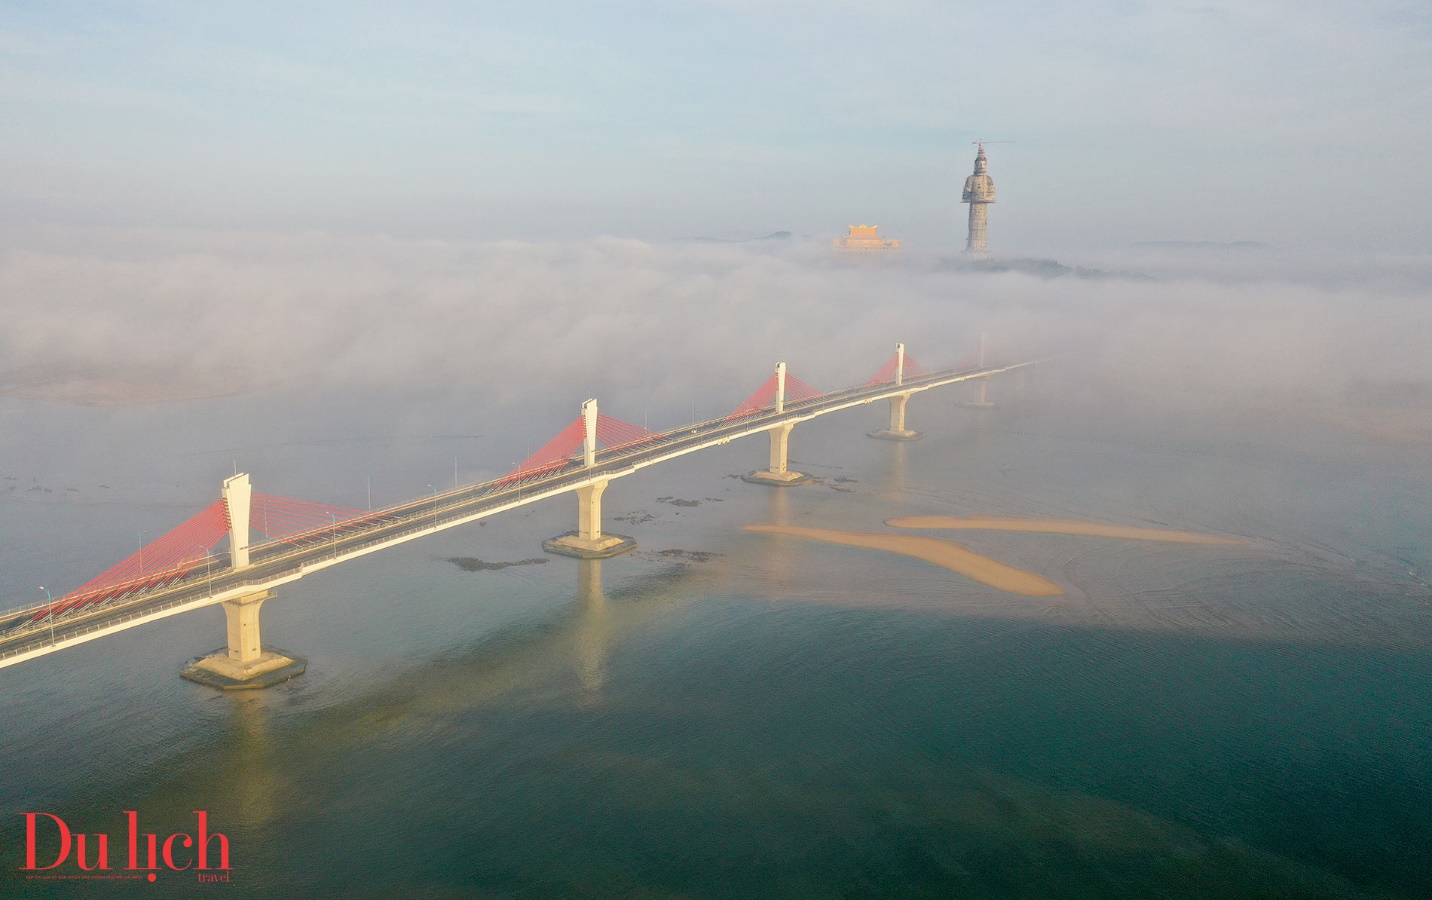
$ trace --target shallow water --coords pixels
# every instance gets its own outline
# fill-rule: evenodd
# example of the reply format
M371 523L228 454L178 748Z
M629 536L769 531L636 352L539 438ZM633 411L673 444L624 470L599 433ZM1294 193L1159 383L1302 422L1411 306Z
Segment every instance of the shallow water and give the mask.
M161 873L162 896L221 890L234 896L830 896L1421 896L1432 886L1432 630L1428 626L1432 481L1426 445L1389 444L1282 412L1181 416L1063 396L1039 385L990 413L956 407L956 392L917 397L909 414L926 439L899 445L864 438L885 416L876 406L799 425L791 441L795 465L823 483L778 491L732 478L765 460L764 442L742 441L617 480L605 495L608 529L637 537L641 549L613 560L467 569L452 560L529 561L544 538L570 529L575 502L563 497L365 558L291 585L264 609L265 639L310 657L308 673L283 687L250 696L223 695L178 679L180 663L223 642L219 610L190 613L0 671L6 719L0 739L0 894L96 897L156 890L146 883L27 882L20 873L21 810L45 810L123 843L122 810L138 810L146 831L192 831L197 808L233 841L232 884L200 885L190 873ZM476 481L521 455L517 441L448 427L443 403L402 409L407 439L383 439L373 408L335 399L321 428L277 395L192 403L180 425L156 434L156 409L81 410L5 401L5 462L19 489L0 496L0 588L21 603L38 583L71 586L128 552L140 528L157 535L209 501L236 454L266 491L362 508L370 476L380 503L420 494L444 476ZM1163 545L1074 535L960 531L969 548L1055 582L1064 597L1017 597L906 556L743 531L754 523L879 532L892 516L975 514L1078 519L1234 536L1243 546ZM265 419L258 437L224 433L235 410Z

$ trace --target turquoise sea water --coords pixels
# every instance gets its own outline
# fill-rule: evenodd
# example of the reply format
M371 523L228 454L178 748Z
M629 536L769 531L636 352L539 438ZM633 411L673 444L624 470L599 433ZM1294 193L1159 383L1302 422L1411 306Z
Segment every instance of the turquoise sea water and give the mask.
M0 671L0 893L19 896L671 896L1186 897L1426 896L1432 881L1432 654L1431 447L1377 440L1286 410L1172 411L1063 391L1049 378L987 413L957 407L958 391L917 397L909 415L926 440L901 446L864 438L885 416L883 405L798 426L791 455L822 484L781 491L733 479L765 459L764 443L743 441L616 481L605 495L608 529L637 537L638 552L596 564L567 560L466 572L450 556L509 563L538 557L540 539L570 529L575 502L565 497L357 561L292 585L264 609L265 639L310 657L307 675L267 693L227 696L178 679L179 664L222 643L222 613L203 610ZM431 429L400 446L360 440L317 443L324 429L274 426L296 438L239 450L194 406L194 433L148 444L146 410L97 413L14 403L3 410L16 490L0 500L5 589L18 593L77 566L85 576L126 552L136 530L181 522L238 451L260 482L311 485L307 498L362 506L368 470L379 469L380 502L418 494L456 457L476 477L491 444ZM879 532L894 514L1075 517L1237 536L1243 547L1182 546L1059 535L928 531L1058 582L1064 598L1017 597L906 557L740 530L771 522ZM22 810L44 810L123 844L123 810L137 810L148 832L192 831L198 808L233 842L232 882L216 886L164 871L157 882L28 881L21 872ZM129 450L119 463L60 439L83 428Z

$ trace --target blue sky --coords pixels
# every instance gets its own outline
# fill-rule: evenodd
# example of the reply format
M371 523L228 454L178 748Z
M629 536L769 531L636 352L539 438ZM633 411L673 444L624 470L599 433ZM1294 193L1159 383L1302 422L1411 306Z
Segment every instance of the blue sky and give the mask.
M788 230L820 237L866 221L921 248L957 247L964 235L958 187L971 167L973 138L1016 140L989 149L1000 201L991 214L991 236L1001 247L1120 247L1137 240L1261 240L1282 246L1429 253L1432 194L1432 6L1424 2L1066 2L998 3L611 0L607 2L445 3L4 3L0 8L0 197L6 225L182 226L554 240L608 234L654 239Z

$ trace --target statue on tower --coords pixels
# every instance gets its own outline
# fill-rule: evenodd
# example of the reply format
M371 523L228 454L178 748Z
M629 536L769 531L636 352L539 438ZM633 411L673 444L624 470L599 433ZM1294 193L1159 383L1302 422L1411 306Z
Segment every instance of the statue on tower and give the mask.
M973 174L966 179L962 195L962 202L969 204L968 235L965 253L972 259L985 260L990 258L986 239L987 205L995 202L995 188L991 177L987 172L987 159L983 142L976 142L978 148Z

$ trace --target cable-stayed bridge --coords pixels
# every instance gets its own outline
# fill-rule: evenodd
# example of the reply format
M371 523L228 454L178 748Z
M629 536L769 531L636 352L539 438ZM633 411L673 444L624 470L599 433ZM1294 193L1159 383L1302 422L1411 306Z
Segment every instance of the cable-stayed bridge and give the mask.
M983 343L974 358L948 368L925 370L905 354L904 345L864 384L823 393L788 373L785 363L728 416L655 433L600 413L595 399L583 404L579 417L504 477L427 496L373 512L254 493L248 473L225 480L220 499L135 554L61 597L0 614L0 668L158 619L218 603L224 606L228 625L228 647L190 663L185 677L226 688L266 686L304 671L303 658L262 645L258 611L276 587L360 556L570 491L578 495L577 529L544 542L547 551L586 559L616 555L635 546L633 539L602 532L601 496L611 480L670 459L765 432L771 440L768 467L743 476L747 481L781 487L807 483L810 479L788 467L789 436L796 425L815 417L883 400L890 401L890 426L870 436L894 440L914 440L920 435L906 428L906 403L916 393L962 381L979 382L981 406L989 377L1035 364L1031 361L993 365L986 363ZM254 530L265 538L251 544Z

